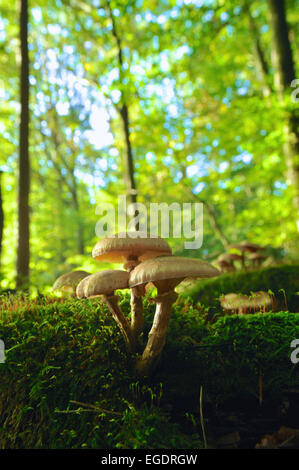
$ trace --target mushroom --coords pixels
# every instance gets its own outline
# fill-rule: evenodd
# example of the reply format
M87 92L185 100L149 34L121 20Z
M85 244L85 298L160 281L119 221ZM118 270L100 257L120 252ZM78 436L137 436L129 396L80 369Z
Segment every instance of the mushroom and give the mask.
M86 277L90 275L91 274L87 272L82 270L76 270L78 271L74 271L66 273L57 278L53 286L53 290L62 290L66 292L71 292L74 297L75 297L76 292L76 288L80 281Z
M246 241L242 241L241 243L232 244L227 248L237 250L241 252L241 256L242 268L245 269L245 252L255 253L263 249L263 247L259 245L251 243Z
M216 276L220 274L216 268L207 262L196 259L172 256L161 256L156 258L145 261L140 264L130 273L129 286L131 287L144 286L150 282L157 288L157 297L155 298L156 308L152 327L149 333L147 343L142 355L139 359L137 365L137 369L140 375L146 375L150 370L155 361L158 359L165 343L171 312L171 308L177 297L175 287L186 278L207 278Z
M234 261L237 260L242 262L242 256L234 253L223 253L217 258L216 263L220 268L222 272L234 272L235 270Z
M133 353L135 350L135 344L131 329L130 323L121 310L119 304L119 297L114 292L115 290L120 289L128 288L129 274L128 272L119 270L106 270L91 275L83 279L78 285L76 291L78 298L93 298L102 296L109 310L117 324L125 340L126 346L129 352Z
M228 261L222 260L220 261L216 261L217 266L218 265L220 269L223 273L228 272L234 272L235 270L235 269Z
M242 294L231 293L227 294L220 298L220 303L223 309L228 311L231 310L240 314L252 311L255 311L262 308L264 309L264 311L268 310L271 305L272 307L272 300L271 296L267 293L263 291L259 291L253 293L249 296Z
M249 254L248 258L252 263L252 267L254 268L258 268L261 264L267 257L265 254L257 252L255 252Z
M125 269L129 272L133 270L140 262L162 255L171 254L171 249L167 242L159 237L154 238L150 238L148 234L143 232L124 232L104 238L97 242L92 252L93 258L104 262L122 263ZM141 293L138 287L131 287L131 325L132 333L136 340L142 332L144 323L143 312L142 298L140 294L144 295L144 289Z

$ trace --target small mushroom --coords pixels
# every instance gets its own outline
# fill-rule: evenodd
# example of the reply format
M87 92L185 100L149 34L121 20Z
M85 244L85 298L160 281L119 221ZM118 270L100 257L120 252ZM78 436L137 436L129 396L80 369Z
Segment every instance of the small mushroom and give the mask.
M254 252L256 253L251 253L248 255L248 259L252 262L252 267L256 269L259 268L259 267L263 261L267 258L267 255L264 254L259 252Z
M76 292L76 288L80 281L86 277L90 275L91 274L87 272L82 270L76 270L78 271L74 271L66 273L57 278L53 286L53 290L61 290L66 292L70 292L75 298Z
M148 283L154 284L159 294L155 297L156 309L152 327L149 333L147 343L142 355L139 359L137 365L137 369L140 375L146 375L150 370L152 366L159 357L165 343L171 312L172 306L178 296L174 288L186 278L207 278L220 275L219 271L207 262L196 259L171 256L161 256L153 259L145 261L138 265L130 274L129 287L144 286Z
M92 252L93 259L105 262L122 263L125 269L129 272L133 270L140 262L162 255L166 255L171 254L171 249L167 242L159 237L154 238L150 238L147 233L139 232L124 232L104 238L97 242ZM142 299L138 287L131 287L131 328L136 341L142 331L144 323Z
M119 297L114 292L115 290L120 289L128 288L129 274L128 272L119 270L106 270L91 275L83 279L78 285L76 291L78 298L92 298L102 296L121 332L125 340L126 346L129 352L133 353L135 349L135 345L130 323L121 310L119 304Z
M249 296L242 294L230 293L225 295L220 298L220 303L223 309L227 311L232 311L241 314L262 309L265 311L269 309L272 305L273 301L270 295L262 290L257 292L253 293Z
M263 249L263 247L259 245L251 243L246 241L242 241L241 243L232 244L227 248L232 249L239 251L241 253L241 257L242 267L244 270L246 268L245 263L245 252L255 253Z
M234 261L241 261L242 263L242 256L234 253L223 253L217 258L216 263L220 268L222 272L233 272L237 269L235 269Z
M235 269L228 261L224 260L216 260L215 264L220 267L221 272L225 273L228 272L234 272L235 270Z

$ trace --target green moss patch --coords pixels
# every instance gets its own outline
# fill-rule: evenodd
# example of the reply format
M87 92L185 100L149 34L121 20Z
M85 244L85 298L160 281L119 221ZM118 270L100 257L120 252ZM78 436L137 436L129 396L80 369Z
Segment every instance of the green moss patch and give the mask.
M173 310L166 345L155 372L150 378L140 381L135 373L134 358L128 357L122 337L105 307L95 300L91 301L73 301L29 306L0 314L0 338L4 340L6 349L6 362L0 365L0 448L197 448L202 445L199 420L195 426L186 425L186 417L198 412L199 390L203 386L205 400L220 406L227 400L243 396L258 400L260 373L263 378L263 391L265 399L270 400L286 388L299 384L298 369L290 360L290 340L299 337L299 315L285 312L270 314L225 317L212 324L206 324L195 307L177 304ZM150 329L155 305L146 302L146 332ZM123 311L129 311L129 296L122 296Z

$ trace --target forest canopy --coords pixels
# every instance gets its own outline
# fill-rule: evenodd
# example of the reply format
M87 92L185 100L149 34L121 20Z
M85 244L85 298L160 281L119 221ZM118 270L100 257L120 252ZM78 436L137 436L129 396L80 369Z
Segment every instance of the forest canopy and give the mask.
M230 244L244 239L273 248L273 253L289 262L298 261L299 200L298 103L299 98L298 53L296 47L299 14L295 0L240 1L230 0L94 0L8 1L0 0L0 84L1 106L0 119L1 221L1 288L13 287L28 245L31 285L40 290L49 288L57 276L72 269L99 270L99 263L92 259L91 252L96 241L97 205L103 202L117 204L119 195L126 195L129 202L152 203L202 203L204 214L203 245L197 250L184 250L183 239L169 237L173 253L213 260ZM28 216L30 220L30 234L19 230L28 198ZM28 112L26 116L26 89Z

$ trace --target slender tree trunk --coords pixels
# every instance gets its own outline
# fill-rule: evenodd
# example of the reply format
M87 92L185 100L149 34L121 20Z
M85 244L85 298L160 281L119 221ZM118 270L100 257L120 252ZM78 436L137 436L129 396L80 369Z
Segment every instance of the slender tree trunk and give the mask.
M249 27L253 38L254 44L254 50L256 58L257 63L264 83L263 92L264 96L269 96L272 91L272 86L270 81L269 66L266 59L264 52L262 48L259 34L253 17L250 10L250 4L244 3L244 8L247 14L249 21Z
M19 170L18 213L18 236L17 259L17 277L16 282L17 288L27 289L29 285L30 236L29 229L29 222L30 212L29 203L30 181L29 137L29 65L28 42L28 0L20 0L20 32L21 54L20 94L21 108L19 139Z
M187 185L185 185L189 193L192 197L194 199L203 204L203 205L207 212L209 219L211 227L214 231L219 240L222 244L225 249L227 249L230 243L229 239L227 237L224 233L221 226L220 225L217 220L217 218L215 212L214 206L209 204L201 198L196 194L194 194L191 188Z
M73 206L76 213L77 219L77 250L78 254L83 255L84 255L85 251L84 240L84 229L80 215L80 209L77 191L77 184L76 179L74 173L72 175L72 186L71 195L72 193Z
M273 39L273 63L275 71L275 83L279 99L284 107L284 97L287 93L291 94L292 90L290 86L291 82L296 78L293 56L289 36L289 30L287 21L285 4L284 0L268 0ZM290 110L285 109L286 119L284 130L285 137L284 152L288 169L288 183L293 189L293 202L296 215L298 232L299 230L299 114L298 107Z
M210 205L203 201L202 201L208 213L211 226L218 238L221 242L223 245L226 250L227 248L230 243L219 224L216 217L215 212L214 206Z
M221 242L225 249L230 243L230 242L224 233L222 229L217 220L217 216L216 215L214 206L211 204L209 204L192 191L191 187L189 186L187 180L186 182L187 177L186 166L182 164L180 168L183 176L182 181L184 186L185 186L192 198L198 201L202 204L205 209L209 219L211 227L214 230L215 234Z
M0 171L0 266L1 268L2 250L3 233L4 227L4 213L3 209L2 192L2 171Z
M130 135L129 122L129 113L128 106L124 103L121 110L121 114L125 136L126 144L126 159L125 163L126 171L125 179L128 190L131 203L137 203L137 193L134 172L135 174L134 168L134 164L132 148Z
M126 147L125 162L125 181L129 197L131 203L137 203L137 192L135 180L135 176L134 161L131 142L130 124L129 113L129 108L125 97L122 91L121 102L121 109L119 110L123 125L124 132L125 136ZM107 6L109 14L110 19L112 24L112 33L115 39L117 45L118 57L118 64L120 81L122 84L123 78L123 54L121 42L120 37L117 30L115 19L113 13L109 0L107 0Z
M295 71L292 51L289 36L289 30L286 15L285 0L268 0L270 16L270 21L272 29L273 53L273 62L275 69L275 84L281 99L286 91L290 91L290 83L295 77Z

